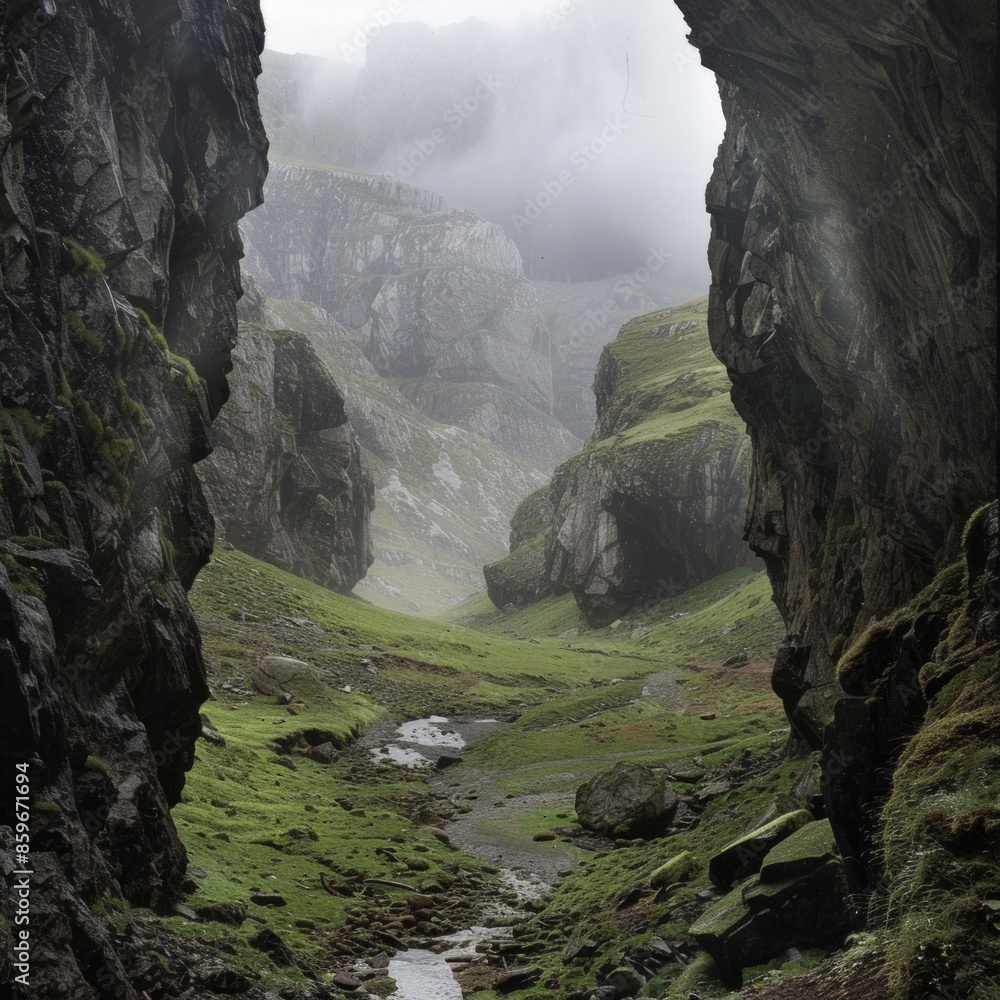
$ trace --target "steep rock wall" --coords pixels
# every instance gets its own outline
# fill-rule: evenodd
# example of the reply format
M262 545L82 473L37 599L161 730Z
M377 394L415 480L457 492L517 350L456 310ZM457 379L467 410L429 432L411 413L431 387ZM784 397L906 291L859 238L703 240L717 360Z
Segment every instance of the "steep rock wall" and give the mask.
M390 380L382 379L346 331L322 309L309 303L269 301L268 325L291 327L304 333L330 371L334 372L378 495L371 522L376 559L356 592L380 606L423 615L439 613L482 588L482 566L506 553L510 516L523 496L537 488L546 477L533 466L498 448L495 444L458 427L437 424L411 404Z
M452 210L437 196L388 178L335 169L316 169L276 163L268 183L265 207L243 227L248 246L247 267L271 297L313 302L327 311L347 330L381 376L400 380L400 389L414 405L436 421L462 427L547 470L572 453L576 440L552 415L552 378L548 334L540 316L534 287L523 275L519 251L499 227L466 212Z
M241 325L230 382L232 397L211 429L213 452L197 469L217 521L228 540L242 550L341 593L348 593L365 575L374 558L370 519L375 503L373 482L345 409L344 399L330 372L304 335L290 330L265 329L263 308Z
M753 559L738 532L747 495L749 448L743 430L726 397L726 377L706 345L705 300L630 321L604 350L594 382L598 423L585 449L557 469L546 494L534 494L525 501L513 519L510 557L484 568L489 595L497 606L530 604L549 594L571 591L590 623L600 626L641 605L656 602Z
M214 528L192 465L207 453L207 426L227 396L226 374L235 337L241 243L235 223L262 199L266 145L255 96L264 28L256 2L120 2L5 3L0 11L0 390L3 404L0 509L0 667L3 689L0 849L5 875L24 863L12 850L14 765L26 765L31 800L31 996L136 997L108 928L89 909L100 897L121 896L136 906L167 907L178 892L186 860L168 810L179 798L200 728L198 709L207 694L198 630L185 593L210 553ZM11 951L9 918L0 933L6 982ZM3 880L4 916L10 918L12 898Z
M749 427L754 455L746 538L767 564L790 637L775 666L774 683L797 733L818 747L840 693L834 678L834 664L871 622L909 599L957 555L962 525L973 510L996 494L994 378L996 365L995 11L983 2L942 4L921 0L877 10L852 2L731 4L678 0L706 66L718 75L728 127L706 198L712 218L710 328L713 347L731 375L733 401Z

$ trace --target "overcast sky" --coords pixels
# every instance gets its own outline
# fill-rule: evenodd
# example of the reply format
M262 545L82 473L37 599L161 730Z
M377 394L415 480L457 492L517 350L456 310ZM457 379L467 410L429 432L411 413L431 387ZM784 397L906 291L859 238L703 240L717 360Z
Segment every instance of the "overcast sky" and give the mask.
M358 30L385 19L395 23L418 21L437 27L475 17L500 25L515 25L525 18L546 18L550 11L558 13L561 0L414 0L271 0L261 0L267 31L267 48L290 53L300 52L342 59L341 45L351 46ZM563 0L567 13L582 9L590 0ZM364 56L356 55L350 61L361 63Z
M522 99L516 120L494 121L478 149L461 161L439 152L416 174L400 174L407 182L437 191L458 207L464 207L505 226L526 258L560 257L559 240L571 246L588 241L591 256L607 247L610 273L628 273L655 248L673 255L672 269L687 273L686 289L692 296L707 289L708 271L705 256L710 231L703 198L724 125L714 76L702 68L686 40L687 26L670 0L262 0L269 50L312 54L364 66L367 46L376 45L383 25L421 22L439 29L474 17L499 27L516 53L523 38L525 79L509 79L506 86L534 87L537 98L526 110ZM526 229L514 217L530 208L568 165L574 175L571 189L543 217ZM573 150L594 140L609 121L624 122L607 155L578 175L572 166ZM400 149L375 168L390 173L399 164ZM602 267L598 260L584 269L589 275ZM500 110L505 101L495 100L486 111ZM400 79L409 79L406 65L400 65Z

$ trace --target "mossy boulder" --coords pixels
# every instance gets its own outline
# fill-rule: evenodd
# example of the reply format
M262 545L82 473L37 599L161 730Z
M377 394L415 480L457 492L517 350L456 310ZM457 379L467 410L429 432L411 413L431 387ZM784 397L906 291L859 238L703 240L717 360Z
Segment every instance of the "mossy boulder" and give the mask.
M277 696L288 694L304 696L316 694L322 687L322 681L317 671L307 662L287 657L275 656L268 656L263 658L253 671L250 679L253 689L264 696Z
M578 820L583 827L610 837L620 838L652 837L664 834L676 811L679 799L663 770L655 770L635 763L619 763L609 770L601 772L582 784L577 790L575 805Z
M795 878L765 883L762 876L752 876L712 907L690 927L690 932L712 957L724 985L733 990L742 987L742 969L768 961L790 947L806 948L840 944L850 925L847 904L847 885L839 859L823 857L816 852L814 839L802 838L790 866L800 872Z
M785 814L728 844L709 861L709 878L718 888L727 888L736 880L745 878L759 870L766 855L779 843L813 820L812 814L805 810L797 810Z

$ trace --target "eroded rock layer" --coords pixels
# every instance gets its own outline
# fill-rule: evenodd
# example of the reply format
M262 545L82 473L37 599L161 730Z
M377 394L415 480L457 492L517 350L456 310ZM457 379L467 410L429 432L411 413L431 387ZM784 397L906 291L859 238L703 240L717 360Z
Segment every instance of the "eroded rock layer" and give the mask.
M68 1L3 4L0 26L0 390L3 402L0 510L0 668L3 690L3 788L0 847L5 875L26 863L13 849L14 766L22 764L31 790L31 995L86 998L137 997L107 926L88 909L100 897L122 897L135 906L166 907L178 894L187 861L168 810L179 799L200 727L198 709L207 694L198 630L185 593L210 553L214 528L192 465L207 453L207 426L227 397L226 375L235 338L241 247L236 221L261 201L267 150L255 96L264 28L256 2L106 3ZM11 982L11 892L5 879L0 949L5 982Z
M869 624L907 600L957 555L961 528L972 511L996 494L995 427L996 314L995 11L981 1L941 5L918 1L879 9L853 2L724 4L712 0L678 0L706 66L718 74L728 127L706 198L712 218L710 328L713 348L731 374L735 406L747 422L754 447L747 539L766 562L790 637L775 666L774 684L799 735L820 745L838 695L833 666Z

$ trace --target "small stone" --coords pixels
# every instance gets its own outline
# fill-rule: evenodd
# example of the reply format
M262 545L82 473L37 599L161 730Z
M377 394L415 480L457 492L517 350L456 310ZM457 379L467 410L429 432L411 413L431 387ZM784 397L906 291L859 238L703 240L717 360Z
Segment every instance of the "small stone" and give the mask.
M554 831L547 829L536 831L532 838L534 842L547 842L557 840L557 835Z
M352 974L344 972L340 972L332 979L332 984L343 990L351 992L358 990L363 985L362 981Z
M250 896L250 901L258 906L271 907L283 907L287 905L287 901L281 896L277 894L255 893Z

